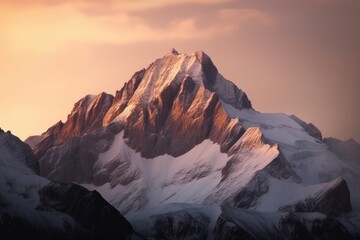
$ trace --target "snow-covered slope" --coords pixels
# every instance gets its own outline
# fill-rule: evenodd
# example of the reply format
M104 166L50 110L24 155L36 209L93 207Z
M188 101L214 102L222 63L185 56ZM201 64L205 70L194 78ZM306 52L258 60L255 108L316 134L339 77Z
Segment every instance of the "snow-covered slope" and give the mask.
M262 144L258 138L256 145L249 142L249 138L254 137L260 133L255 129L249 129L242 137L237 144L244 144L242 151L238 150L236 154L228 155L220 151L220 146L209 140L204 141L185 154L175 157L166 154L150 159L144 158L126 144L127 139L123 139L123 132L117 134L109 150L100 154L93 168L94 179L100 177L108 180L101 187L94 184L82 184L90 189L95 189L124 214L130 215L140 209L158 206L162 204L182 202L187 203L195 203L218 204L228 200L242 190L253 177L256 171L264 169L278 156L277 148Z
M255 111L245 93L221 75L209 57L202 51L189 54L180 54L173 50L147 67L135 73L113 97L104 93L97 96L87 96L77 103L65 123L57 123L38 139L43 139L34 147L40 166L40 174L54 180L80 184L91 190L97 190L114 206L128 217L139 216L140 212L148 211L153 213L154 209L161 209L164 204L187 204L217 209L224 204L232 207L249 209L260 212L272 212L282 215L277 211L319 211L327 214L356 217L360 208L359 193L359 170L352 167L355 160L342 160L342 154L330 148L322 139L321 133L314 125L305 123L299 118L280 113L262 113ZM337 202L342 202L341 206L330 212ZM182 211L180 215L185 218L190 217Z
M136 239L136 235L131 236L133 232L131 225L121 216L119 212L108 203L96 192L90 192L79 185L55 183L43 177L38 176L36 173L38 171L36 161L30 147L9 132L3 132L0 128L0 230L2 238L11 239L97 239L101 237L108 239Z
M352 205L355 211L360 211L359 190L359 185L360 173L359 168L354 168L354 164L351 163L356 161L347 161L342 159L331 150L327 144L312 136L290 116L280 113L262 113L252 110L239 110L227 104L223 103L225 109L230 116L238 118L246 128L255 126L260 128L267 141L278 145L291 167L301 179L303 185L308 186L329 182L339 177L344 178L349 187L351 194ZM294 186L289 185L288 189L294 189ZM295 193L300 191L294 191ZM360 164L355 164L357 166Z

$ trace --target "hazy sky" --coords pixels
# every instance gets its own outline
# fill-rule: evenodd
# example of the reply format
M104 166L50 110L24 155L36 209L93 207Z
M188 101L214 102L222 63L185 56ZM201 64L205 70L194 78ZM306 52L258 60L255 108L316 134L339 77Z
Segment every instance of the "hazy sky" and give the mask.
M360 0L354 0L180 0L118 0L0 0L0 127L9 130L23 139L30 135L39 134L58 121L66 119L76 101L89 93L96 94L103 91L114 94L134 72L148 65L174 47L180 52L203 50L210 56L222 75L235 83L247 93L255 109L264 112L283 112L296 115L307 122L312 122L320 128L324 136L332 136L345 140L352 137L360 143Z

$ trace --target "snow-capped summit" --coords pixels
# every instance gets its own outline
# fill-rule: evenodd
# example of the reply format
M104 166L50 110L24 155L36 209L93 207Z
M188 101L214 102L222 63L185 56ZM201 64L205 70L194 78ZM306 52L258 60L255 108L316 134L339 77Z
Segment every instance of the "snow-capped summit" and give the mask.
M76 103L66 122L56 124L41 136L33 137L29 140L38 158L40 174L56 181L79 183L89 189L99 191L111 204L128 217L132 217L139 223L141 217L154 219L155 209L161 209L165 206L182 203L172 211L165 207L165 215L157 216L160 222L170 218L177 221L186 218L193 224L199 218L207 223L201 226L223 229L230 218L236 219L236 224L242 224L243 219L221 213L220 205L236 208L249 209L244 212L254 218L266 218L287 220L296 217L298 222L309 221L316 227L317 221L322 223L324 215L345 216L349 211L356 216L360 211L360 186L358 182L360 174L353 160L342 160L343 151L333 144L329 147L319 131L313 124L309 124L294 116L278 113L262 113L254 110L246 94L235 85L220 74L208 55L202 51L191 53L180 53L173 49L167 54L135 73L113 97L105 93L95 96L87 96ZM288 217L278 210L290 213L298 210L322 212L307 217L295 216ZM332 211L336 202L342 204ZM263 211L272 213L263 217ZM317 235L308 229L310 236ZM194 209L194 215L186 209ZM145 226L137 226L141 232ZM246 228L239 231L252 232ZM360 226L358 222L351 225Z
M170 103L179 91L181 86L185 86L185 80L189 98L194 97L201 86L210 92L214 92L220 100L232 105L237 108L251 108L251 104L246 95L243 91L239 89L232 83L220 75L208 55L202 51L189 54L184 53L180 54L175 50L149 65L148 68L135 74L130 81L135 82L131 85L136 86L136 89L131 89L133 95L129 101L126 108L124 109L124 113L119 115L119 109L124 100L116 95L115 98L121 100L114 102L109 114L113 112L118 115L118 119L122 117L127 117L129 112L134 108L139 107L145 107L158 101L161 104L165 104L161 101L169 101ZM106 116L109 120L105 121L105 124L116 117L114 116ZM124 94L122 91L118 94Z

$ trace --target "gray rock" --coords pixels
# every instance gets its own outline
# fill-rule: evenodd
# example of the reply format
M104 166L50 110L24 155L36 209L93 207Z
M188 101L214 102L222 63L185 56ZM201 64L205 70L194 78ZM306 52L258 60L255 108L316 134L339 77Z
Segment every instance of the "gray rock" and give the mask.
M254 211L238 209L227 206L222 206L222 213L219 217L213 231L214 239L233 239L266 240L283 240L322 239L326 240L345 239L349 239L354 240L359 238L356 234L351 234L339 220L335 218L317 214L313 215L309 214L281 213L263 213Z
M13 135L12 135L10 131L6 132L4 132L1 128L0 131L0 146L7 149L7 151L11 152L11 157L23 163L32 170L36 173L39 173L39 164L36 159L30 147L19 139L19 138ZM0 156L0 158L3 157L7 157L5 156Z
M278 210L288 212L320 212L332 216L337 216L351 211L352 209L350 201L350 192L345 180L341 178L338 178L325 185L322 189L317 192L312 196L294 203L280 207Z
M80 137L73 137L63 145L55 147L49 148L43 156L39 159L40 169L40 174L53 180L69 183L75 182L80 183L92 183L94 179L93 176L93 169L100 153L107 151L110 147L114 139L114 136L121 131L122 127L117 122L106 127L97 129L90 134L87 134ZM100 181L97 175L96 182Z
M102 198L98 192L91 192L80 186L75 184L65 184L52 182L42 177L38 176L35 172L37 170L33 163L35 159L29 146L10 133L0 132L0 170L1 174L0 183L0 230L2 238L11 239L102 239L141 239L133 230L129 222L113 207Z
M296 122L302 127L303 127L306 132L311 136L312 136L317 139L321 141L322 141L322 134L320 130L313 124L311 123L307 123L301 120L301 119L294 115L290 115L290 119L291 118Z
M95 96L88 95L78 101L74 106L73 110L68 116L66 123L59 122L42 134L43 138L40 142L35 145L33 150L35 154L38 158L42 157L49 148L62 145L68 141L73 137L81 136L87 133L91 132L96 129L102 127L103 118L107 112L111 105L113 100L113 96L105 93L100 94ZM28 138L29 145L33 145L31 142L34 138Z

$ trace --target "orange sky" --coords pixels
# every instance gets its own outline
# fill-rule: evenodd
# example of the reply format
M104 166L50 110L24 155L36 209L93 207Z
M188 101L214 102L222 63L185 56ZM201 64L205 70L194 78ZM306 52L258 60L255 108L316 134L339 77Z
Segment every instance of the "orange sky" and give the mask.
M157 58L162 57L172 46L181 52L191 52L202 49L209 54L221 73L248 93L255 109L266 112L283 112L296 115L306 121L311 121L319 127L325 136L333 136L345 140L351 137L360 142L360 93L360 0L309 0L299 1L277 0L162 0L157 1L133 0L0 0L0 128L11 131L22 139L30 135L39 134L59 120L65 120L74 103L88 93L96 94L104 91L114 94L134 72L146 66Z

